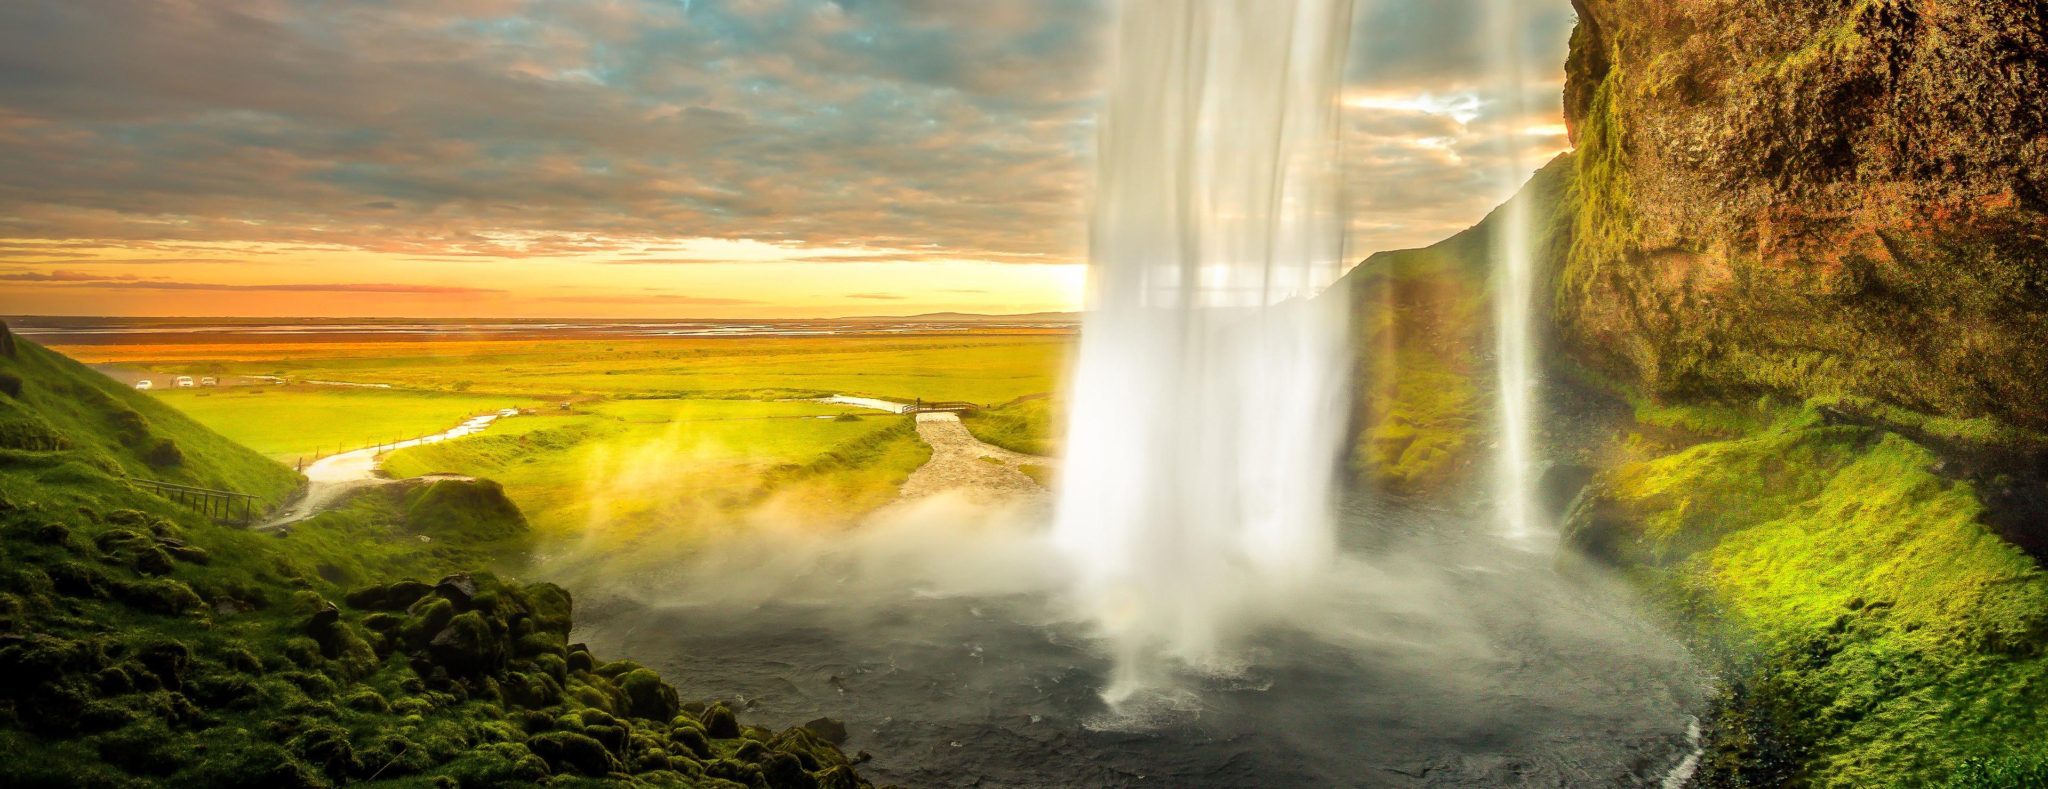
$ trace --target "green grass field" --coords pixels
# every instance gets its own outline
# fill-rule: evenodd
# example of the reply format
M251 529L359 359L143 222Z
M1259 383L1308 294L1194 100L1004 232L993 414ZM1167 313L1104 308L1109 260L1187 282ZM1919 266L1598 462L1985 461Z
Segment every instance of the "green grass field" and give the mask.
M239 443L285 463L353 449L441 432L476 414L505 408L541 406L543 401L523 397L471 395L412 391L310 386L166 390L153 393L155 397Z
M76 347L68 350L91 362L146 368L160 374L257 375L392 385L392 390L297 385L157 392L154 399L280 461L438 432L475 413L509 407L532 408L534 414L497 422L482 435L395 452L385 458L384 471L397 478L452 472L499 481L531 522L539 549L553 559L589 555L593 564L669 557L707 535L769 522L808 528L841 528L895 499L901 482L930 456L907 417L786 398L843 395L1010 404L970 423L989 441L1028 452L1050 452L1051 402L1034 396L1055 389L1071 336L967 333L925 336L342 343L245 343Z
M537 536L555 548L552 554L597 554L615 569L623 557L669 557L704 536L743 527L757 517L789 517L824 526L863 514L895 497L895 488L929 453L907 428L908 418L878 413L857 415L845 408L814 403L729 400L617 400L506 421L506 431L402 450L386 458L385 470L397 477L453 472L497 480L527 515Z
M968 414L962 419L969 432L983 442L1022 453L1048 456L1058 454L1059 430L1062 426L1063 415L1060 403L1049 397L1036 397L1003 404L996 408Z
M115 363L148 368L165 374L238 375L281 375L302 379L388 384L402 389L540 396L757 396L848 394L900 399L957 400L992 404L1053 390L1072 338L1064 335L954 335L781 338L777 337L601 340L231 344L78 346L62 349L87 363Z

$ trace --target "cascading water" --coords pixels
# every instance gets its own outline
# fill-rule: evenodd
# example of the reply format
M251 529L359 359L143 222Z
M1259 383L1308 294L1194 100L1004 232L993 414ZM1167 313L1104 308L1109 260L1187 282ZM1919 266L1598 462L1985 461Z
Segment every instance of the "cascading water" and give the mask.
M1164 680L1172 665L1217 668L1232 632L1315 577L1333 556L1332 491L1342 428L1346 359L1344 299L1313 298L1343 273L1338 96L1352 13L1351 0L1151 0L1123 5L1102 129L1091 253L1091 306L1081 340L1054 539L1077 568L1079 597L1117 652L1119 668L1104 696L1114 702Z
M1501 229L1493 236L1493 258L1496 262L1495 291L1500 448L1496 461L1496 499L1503 529L1510 538L1523 539L1536 533L1538 516L1534 500L1534 473L1532 409L1535 383L1531 318L1534 282L1530 208L1528 199L1510 199L1503 208ZM1490 0L1490 36L1499 44L1489 49L1495 88L1504 94L1501 109L1504 127L1499 136L1503 148L1496 177L1509 193L1523 184L1530 174L1521 148L1520 125L1528 115L1521 37L1525 34L1522 6L1527 0Z

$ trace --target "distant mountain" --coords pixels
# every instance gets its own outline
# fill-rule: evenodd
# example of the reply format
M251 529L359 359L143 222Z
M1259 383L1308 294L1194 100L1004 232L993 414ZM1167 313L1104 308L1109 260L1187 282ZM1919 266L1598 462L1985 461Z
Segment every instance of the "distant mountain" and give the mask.
M1081 321L1081 312L1042 312L1015 314L985 314L954 312L938 312L904 316L851 316L839 319L854 321L911 321L953 323L1043 323L1054 324L1077 323Z

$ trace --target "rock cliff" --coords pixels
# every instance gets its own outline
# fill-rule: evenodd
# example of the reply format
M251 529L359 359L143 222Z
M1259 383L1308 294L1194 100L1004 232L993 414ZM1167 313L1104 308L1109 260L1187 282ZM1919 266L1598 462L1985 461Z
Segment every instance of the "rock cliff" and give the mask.
M2037 0L1800 0L1793 2L1573 0L1581 18L1569 58L1565 108L1576 146L1576 232L1557 282L1559 322L1582 359L1659 397L1773 393L1795 397L1848 396L1942 418L1988 418L2033 432L2048 429L2048 183L2048 4Z

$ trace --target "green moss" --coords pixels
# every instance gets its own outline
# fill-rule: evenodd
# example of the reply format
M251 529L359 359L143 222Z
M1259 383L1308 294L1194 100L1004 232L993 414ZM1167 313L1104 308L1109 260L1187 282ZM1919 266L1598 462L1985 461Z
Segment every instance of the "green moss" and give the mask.
M1557 277L1557 304L1567 310L1592 291L1592 282L1608 268L1618 265L1632 250L1639 232L1626 155L1626 129L1620 109L1623 72L1617 67L1608 73L1594 91L1590 111L1580 122L1573 162L1576 167L1568 189L1567 202L1574 220L1570 250Z
M2048 434L2012 426L1994 417L1961 418L1925 414L1865 397L1840 395L1814 398L1809 401L1813 406L1829 408L1896 429L1913 432L1935 439L1982 447L2004 447L2020 445L2048 446Z
M1740 757L1715 762L1731 776L1772 762L1763 753L1793 754L1800 779L1825 787L1937 782L1970 758L1995 758L2010 743L2048 738L2048 580L2031 559L1978 522L1982 506L1973 487L1934 475L1935 455L1901 436L1861 427L1825 426L1812 408L1789 413L1767 430L1615 469L1603 477L1597 497L1575 514L1575 529L1621 529L1615 553L1627 559L1672 608L1688 613L1702 640L1732 654L1758 656L1731 669L1738 706L1711 735L1717 748Z
M1452 368L1441 355L1411 351L1380 362L1374 401L1380 404L1360 439L1353 461L1365 475L1400 489L1415 489L1442 481L1468 459L1482 426L1482 394L1472 375Z
M433 479L406 491L404 495L405 521L421 534L472 542L488 542L518 537L527 531L527 521L497 483L487 480L465 479Z

